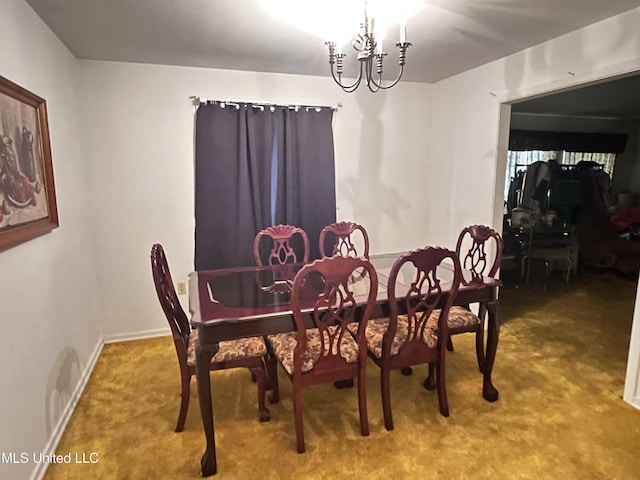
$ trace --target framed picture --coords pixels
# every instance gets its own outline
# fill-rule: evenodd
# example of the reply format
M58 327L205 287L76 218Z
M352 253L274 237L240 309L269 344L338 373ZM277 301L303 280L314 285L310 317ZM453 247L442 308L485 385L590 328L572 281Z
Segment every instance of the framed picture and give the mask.
M59 225L55 192L46 104L45 100L0 76L0 251L11 247L51 231Z

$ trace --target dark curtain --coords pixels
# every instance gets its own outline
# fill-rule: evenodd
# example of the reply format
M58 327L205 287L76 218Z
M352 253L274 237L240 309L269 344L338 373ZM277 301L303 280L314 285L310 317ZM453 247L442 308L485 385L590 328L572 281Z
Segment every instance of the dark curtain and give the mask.
M275 133L275 118L268 109L255 108L250 105L242 105L238 108L228 105L224 109L218 104L202 104L198 109L196 115L195 156L195 247L194 262L196 270L253 265L253 240L256 233L270 224L271 165Z
M310 247L310 259L319 258L318 238L323 227L336 221L335 169L332 123L333 110L324 107L319 111L313 108L301 108L297 110L283 109L283 131L279 136L280 156L279 154L278 182L279 186L277 199L276 222L300 226L308 235Z
M322 228L335 221L335 172L331 109L272 107L259 108L249 105L221 107L218 103L201 105L196 112L195 165L195 270L201 270L249 265L254 265L253 244L256 233L270 225L289 224L303 228L309 237L310 259L319 257L318 237ZM293 245L298 251L302 245Z
M510 130L509 150L516 151L538 150L547 151L563 150L571 152L600 153L619 153L623 152L626 146L627 134L603 133L587 133L544 131Z

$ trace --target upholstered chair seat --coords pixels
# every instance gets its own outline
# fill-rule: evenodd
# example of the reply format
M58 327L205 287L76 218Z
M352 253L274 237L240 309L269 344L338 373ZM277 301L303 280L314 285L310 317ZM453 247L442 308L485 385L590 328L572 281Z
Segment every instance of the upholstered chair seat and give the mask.
M277 334L267 336L267 340L271 346L274 354L288 374L292 375L294 371L294 350L298 342L298 332L288 332L286 333ZM319 328L306 329L306 334L307 348L303 354L301 371L304 373L312 370L319 359L322 349ZM343 341L340 344L340 356L348 363L358 363L358 346L355 340L348 335L344 335ZM327 328L331 335L335 334L337 327L333 326ZM324 331L325 342L329 343L328 335ZM337 354L335 344L333 354ZM357 330L357 324L352 324L355 325Z
M219 349L212 359L212 363L230 362L236 360L254 357L259 358L264 357L267 353L265 342L261 337L251 337L228 341L223 341L219 343ZM195 349L198 337L198 331L195 330L190 333L187 354L187 363L190 367L196 365Z
M382 358L382 347L383 337L388 328L390 320L389 318L370 319L365 334L369 351L378 358ZM406 315L398 315L397 320L397 328L396 333L391 345L390 350L391 357L397 355L400 349L407 341L409 333L409 323ZM429 348L436 348L438 339L438 321L440 310L434 312L429 316L422 339ZM357 325L349 325L349 329L353 334L357 333Z
M480 317L468 309L462 306L451 306L447 322L450 329L456 329L461 328L478 326L481 322ZM439 310L437 310L437 311L439 315Z

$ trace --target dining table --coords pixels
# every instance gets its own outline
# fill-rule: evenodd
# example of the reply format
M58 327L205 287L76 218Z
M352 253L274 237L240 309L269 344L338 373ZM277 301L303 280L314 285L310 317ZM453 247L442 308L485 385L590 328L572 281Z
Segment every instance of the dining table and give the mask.
M217 472L215 437L209 366L212 358L218 350L221 341L286 332L295 331L290 293L295 275L304 264L289 264L274 266L254 266L195 271L189 274L189 306L192 328L198 329L198 341L196 345L196 372L200 407L206 441L206 448L201 460L201 476L210 476ZM482 395L489 402L497 401L499 394L493 385L491 376L497 349L500 324L500 309L497 292L501 282L498 278L478 276L474 272L462 269L462 281L454 301L454 305L467 305L479 302L487 306L487 333ZM404 252L373 255L369 259L375 268L378 278L377 307L384 312L388 303L387 285L392 266L396 260ZM354 278L355 299L366 302L367 278ZM449 288L454 269L452 264L440 267L441 288L445 291ZM396 289L409 288L412 280L410 273L401 270L397 276Z

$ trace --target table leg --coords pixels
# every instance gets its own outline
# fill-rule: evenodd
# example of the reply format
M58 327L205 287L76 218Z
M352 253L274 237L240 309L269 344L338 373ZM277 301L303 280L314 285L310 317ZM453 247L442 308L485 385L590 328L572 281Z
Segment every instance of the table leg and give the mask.
M491 379L492 370L497 349L500 325L500 306L498 300L493 300L487 303L488 318L487 333L487 342L485 356L485 365L483 383L483 396L487 401L492 402L498 400L499 392L493 385Z
M201 471L203 477L214 475L217 471L217 463L216 459L213 413L210 384L210 368L211 360L219 348L218 344L201 346L199 341L196 346L196 370L200 408L206 440L206 449L201 460Z

